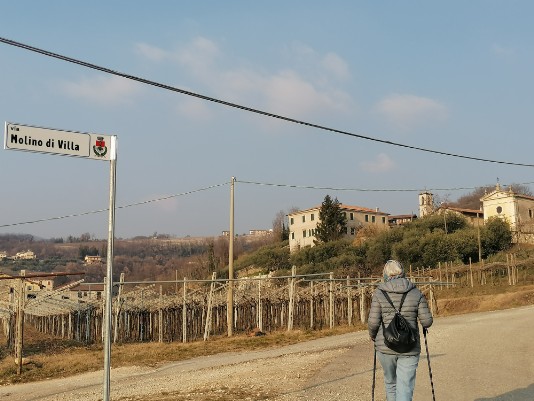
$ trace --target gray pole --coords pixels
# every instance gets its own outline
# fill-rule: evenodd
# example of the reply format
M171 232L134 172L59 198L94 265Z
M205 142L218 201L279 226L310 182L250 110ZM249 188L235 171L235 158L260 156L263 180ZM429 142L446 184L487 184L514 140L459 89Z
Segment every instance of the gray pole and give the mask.
M105 285L105 303L103 327L104 339L104 374L103 401L109 401L110 397L111 339L112 296L113 280L113 261L115 214L116 171L116 155L112 154L110 162L110 182L109 205L108 247L107 250L107 273Z
M233 304L234 297L233 290L233 281L234 277L233 264L234 254L233 256L234 234L234 191L235 177L231 177L231 182L230 205L230 215L229 248L229 277L228 286L227 309L227 329L228 335L230 338L233 334L233 319L234 321Z

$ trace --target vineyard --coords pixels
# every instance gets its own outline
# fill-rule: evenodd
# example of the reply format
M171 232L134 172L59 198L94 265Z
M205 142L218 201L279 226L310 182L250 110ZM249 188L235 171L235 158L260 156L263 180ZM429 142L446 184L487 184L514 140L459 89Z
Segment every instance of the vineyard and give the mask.
M127 282L124 275L115 283L112 310L112 338L114 343L139 342L186 342L208 340L211 335L224 335L227 331L228 284L233 285L233 333L247 333L253 331L260 333L282 330L319 330L341 325L352 325L358 322L365 323L372 294L381 277L336 277L331 273L300 276L293 270L290 276L264 275L235 279L230 283L227 279L217 279L215 272L210 280L180 280L151 282ZM69 290L80 284L81 280L52 291L43 291L33 298L22 297L21 308L25 324L31 324L43 333L88 344L103 341L103 298L91 290L96 284L85 284L84 295ZM423 268L411 269L406 273L426 295L434 314L438 314L436 296L440 290L452 286L492 285L503 282L513 285L529 279L525 262L518 263L511 254L506 263L472 266L445 264L435 269ZM0 304L0 316L9 347L13 346L17 331L16 324L17 302L20 298L23 278L18 280L11 279L2 281L10 290L11 299Z

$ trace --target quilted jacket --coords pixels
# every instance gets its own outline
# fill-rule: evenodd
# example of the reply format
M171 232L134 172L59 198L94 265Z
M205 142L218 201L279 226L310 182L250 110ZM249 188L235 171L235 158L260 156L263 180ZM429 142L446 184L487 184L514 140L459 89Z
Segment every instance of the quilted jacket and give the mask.
M417 344L412 350L402 355L415 355L419 354L421 350L421 346L419 333L418 320L424 328L429 328L433 322L433 318L426 299L419 289L409 280L403 277L399 277L380 284L373 295L368 320L368 329L370 337L375 340L375 349L385 354L399 354L386 346L384 342L383 332L381 323L383 319L386 328L396 313L380 290L381 289L387 292L396 308L398 309L403 294L408 292L401 310L401 314L405 317L410 325L417 330Z

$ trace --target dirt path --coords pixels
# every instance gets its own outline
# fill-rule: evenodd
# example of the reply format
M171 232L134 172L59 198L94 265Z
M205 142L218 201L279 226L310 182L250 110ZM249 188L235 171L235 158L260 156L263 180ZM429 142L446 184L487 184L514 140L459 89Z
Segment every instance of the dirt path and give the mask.
M345 401L371 400L372 348L365 331L321 339L280 348L239 354L233 353L214 355L166 365L157 369L137 368L112 369L111 400L168 401L172 400L213 401L248 400L292 401L334 400ZM534 306L509 310L438 318L428 336L436 398L440 401L534 401L534 343L531 338L534 331ZM35 383L0 387L0 400L81 401L102 400L102 371L63 379L52 380ZM424 351L421 355L414 401L432 400L426 357ZM384 400L381 370L377 369L376 401Z

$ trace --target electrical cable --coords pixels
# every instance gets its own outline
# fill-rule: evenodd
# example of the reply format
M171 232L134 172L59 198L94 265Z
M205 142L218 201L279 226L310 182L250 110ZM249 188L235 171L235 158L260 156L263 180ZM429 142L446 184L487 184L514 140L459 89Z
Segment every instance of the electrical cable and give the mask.
M66 215L40 219L29 221L14 223L0 225L0 228L31 224L50 221L64 219L66 218L77 217L105 212L107 212L110 208L105 208L96 210ZM116 209L125 209L130 207L143 205L156 202L162 201L181 196L189 195L194 193L203 191L230 184L227 182L225 183L219 184L199 189L163 197L139 202L134 203L121 206L117 206Z
M332 187L310 186L287 184L266 183L242 180L235 179L235 181L240 183L256 185L263 186L268 186L283 187L299 189L327 190L338 191L368 192L410 192L433 191L450 191L473 190L481 187L482 186L474 187L467 187L445 188L435 188L413 189L382 189L378 188L374 189L368 188L338 188ZM525 185L534 184L534 182L529 182L525 183L514 184L516 185Z
M265 186L284 187L298 189L325 190L340 191L369 192L409 192L432 191L448 191L473 190L481 187L467 187L445 188L406 189L379 189L343 188L298 185L292 184L284 184L266 183L242 180L235 179L235 182L254 185ZM230 184L230 182L218 184L199 189L163 197L116 207L116 209L123 209L135 206L139 206L151 203L187 195ZM30 221L14 223L0 225L1 228L51 221L100 213L108 211L108 208L67 215L40 219ZM534 182L520 183L514 185L525 185L534 184Z
M348 136L361 139L393 146L445 156L453 157L476 161L526 167L534 167L534 164L519 163L482 158L441 151L404 144L372 137L343 130L337 129L284 116L242 105L211 97L153 81L114 70L45 50L2 37L0 37L0 42L64 61L82 66L109 74L118 76L163 89L179 93L245 111L281 120L292 123Z

